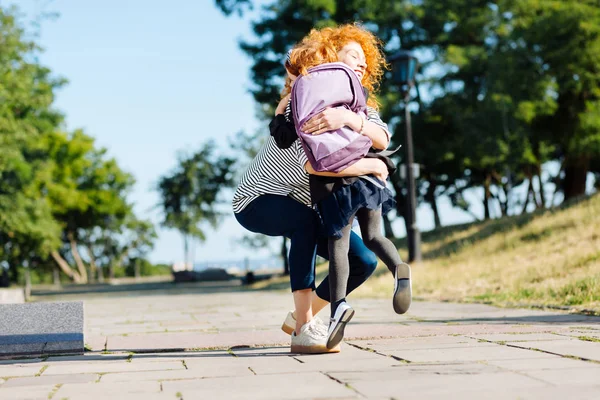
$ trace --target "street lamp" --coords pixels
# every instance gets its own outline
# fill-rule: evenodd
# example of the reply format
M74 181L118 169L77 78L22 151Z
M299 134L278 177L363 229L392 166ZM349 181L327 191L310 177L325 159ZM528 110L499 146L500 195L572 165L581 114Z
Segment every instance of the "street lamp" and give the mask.
M420 244L421 240L419 231L416 224L416 198L415 169L413 151L411 117L410 111L408 105L410 101L410 90L415 82L415 76L418 64L417 59L410 51L400 51L389 58L389 61L392 65L392 78L395 83L399 85L403 98L405 114L406 132L405 146L406 158L407 198L407 207L405 219L407 231L408 246L409 254L409 262L417 261L421 261L421 255Z

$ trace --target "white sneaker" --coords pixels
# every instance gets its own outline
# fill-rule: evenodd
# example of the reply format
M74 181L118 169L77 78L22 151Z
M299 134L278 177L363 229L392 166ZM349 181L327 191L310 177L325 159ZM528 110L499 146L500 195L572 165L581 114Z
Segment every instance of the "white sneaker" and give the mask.
M293 311L290 311L287 315L284 322L281 327L282 330L289 335L292 335L295 329L296 325L296 320L293 315ZM320 318L315 316L313 319L316 324L318 329L324 332L326 335L328 330L328 325Z
M313 319L302 326L298 336L294 331L291 336L291 352L294 353L312 354L329 353L336 353L340 351L339 346L330 349L326 345L327 339L327 335L317 328L315 319Z
M403 314L407 312L411 304L412 292L411 271L409 265L405 263L403 263L396 266L395 270L394 279L393 305L394 311L398 314Z
M344 334L344 330L346 325L352 318L355 312L349 304L343 301L337 308L335 314L331 319L328 331L327 348L335 348L342 341Z

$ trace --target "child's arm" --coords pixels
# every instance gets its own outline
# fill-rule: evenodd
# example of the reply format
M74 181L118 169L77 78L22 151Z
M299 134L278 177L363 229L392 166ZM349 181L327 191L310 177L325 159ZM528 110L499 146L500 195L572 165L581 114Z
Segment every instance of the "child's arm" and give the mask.
M270 133L273 137L277 146L281 149L288 149L298 138L293 122L289 120L290 116L285 114L289 101L290 96L286 95L280 102L277 107L275 116L269 125Z
M333 177L343 177L367 175L372 174L383 182L385 182L388 176L388 168L384 162L375 158L364 158L359 160L345 169L337 173L329 172L321 172L314 170L309 162L305 162L305 169L309 174L314 175Z
M318 135L333 130L339 129L344 126L347 126L356 132L361 132L361 126L363 134L372 140L374 149L385 150L389 143L389 138L384 129L377 124L363 118L350 110L339 108L329 108L311 118L302 128L302 132Z

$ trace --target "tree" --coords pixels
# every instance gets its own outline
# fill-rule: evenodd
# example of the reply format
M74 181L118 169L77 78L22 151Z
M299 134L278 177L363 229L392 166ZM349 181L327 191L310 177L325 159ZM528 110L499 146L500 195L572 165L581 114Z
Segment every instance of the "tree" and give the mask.
M544 130L560 150L564 174L563 189L566 200L584 194L591 161L600 155L600 72L598 68L600 64L600 9L597 2L589 0L581 1L568 0L564 1L548 0L536 2L520 0L515 2L514 29L513 35L521 39L529 56L550 81L548 87L554 101L554 113L548 114L544 108L532 107L526 100L522 99L521 107L526 118Z
M59 125L63 118L61 114L52 109L55 90L64 84L64 80L52 76L50 70L38 63L36 56L40 50L34 42L27 39L27 34L19 22L16 9L8 10L0 7L0 146L2 150L0 154L0 260L9 264L12 281L16 280L18 266L29 264L33 257L47 255L60 244L60 227L51 216L49 200L40 195L40 188L43 188L48 177L44 172L47 162L45 155L39 144L40 139Z
M257 103L264 108L277 102L284 72L280 61L287 50L312 28L362 20L365 26L384 41L386 54L392 54L400 48L417 51L423 63L419 77L422 91L427 93L427 101L419 102L419 110L415 117L415 161L423 166L418 198L431 204L437 226L441 222L436 210L436 197L447 194L454 205L470 212L470 206L465 200L464 191L476 188L483 189L484 218L512 214L525 211L531 198L537 208L547 206L541 171L547 160L559 160L563 166L562 174L556 178L567 199L585 193L587 171L594 171L600 148L600 108L598 101L600 7L594 1L520 0L451 0L443 2L433 0L291 1L271 1L252 25L255 37L241 42L240 47L253 61L251 73L254 84L251 90ZM401 94L387 73L380 84L381 117L394 127L394 142L401 145L403 134ZM225 14L242 13L255 3L248 0L216 0L216 4ZM400 216L404 213L404 183L396 176L392 176ZM514 200L515 187L528 184L527 197ZM402 154L398 154L395 161L402 163Z
M184 243L184 258L186 265L191 263L190 242L195 239L201 241L206 239L206 229L202 226L206 224L214 228L223 214L216 207L219 203L218 196L222 189L232 185L234 159L216 155L214 142L207 142L196 152L190 155L180 155L177 167L171 174L161 177L158 183L157 188L161 199L159 206L163 214L162 226L178 230L182 235Z
M52 163L48 170L52 180L45 189L51 204L53 216L61 224L63 245L62 250L53 251L51 255L64 273L76 282L84 283L88 281L87 269L79 250L79 242L86 232L98 228L102 229L110 221L122 221L132 212L126 198L134 182L133 177L121 170L114 159L106 159L106 150L94 148L94 139L77 130L71 134L57 132L46 136L47 151ZM68 252L78 268L72 269L65 258Z
M0 264L9 265L13 282L18 277L17 268L49 265L49 259L53 259L64 273L74 282L83 283L87 281L87 270L84 258L80 253L80 240L99 230L105 230L110 226L113 232L123 233L122 225L132 218L131 206L127 201L127 196L134 182L132 177L120 169L115 160L107 157L105 149L96 147L93 139L80 130L69 133L62 132L63 115L52 108L55 90L64 84L65 80L54 77L49 69L38 63L38 55L41 50L34 41L27 39L32 36L22 28L15 9L6 10L0 6L0 148ZM149 239L144 239L134 246L141 249Z

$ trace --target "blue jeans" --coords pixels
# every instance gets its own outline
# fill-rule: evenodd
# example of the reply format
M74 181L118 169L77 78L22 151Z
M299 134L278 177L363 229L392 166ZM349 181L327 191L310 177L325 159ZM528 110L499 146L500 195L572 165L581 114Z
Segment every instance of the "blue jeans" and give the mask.
M239 213L234 215L242 226L250 231L271 236L284 236L289 238L291 242L289 255L290 271L290 281L292 291L307 289L315 289L315 271L314 266L316 255L329 259L328 248L328 239L324 234L318 214L312 209L289 197L274 195L263 195L253 201ZM350 272L347 288L347 294L360 286L374 271L377 265L377 258L364 244L358 235L352 232L350 238L349 258ZM319 297L330 302L329 280L327 276L316 290Z

